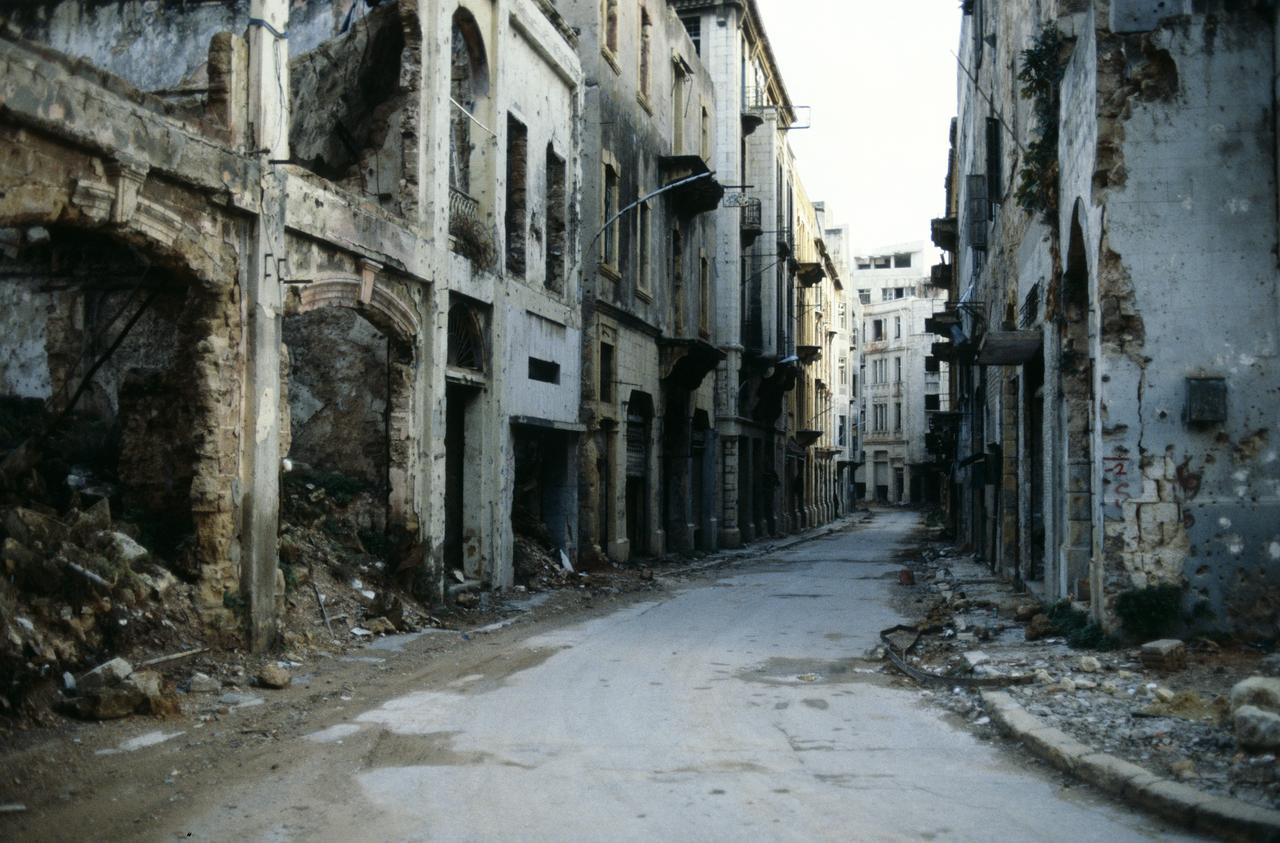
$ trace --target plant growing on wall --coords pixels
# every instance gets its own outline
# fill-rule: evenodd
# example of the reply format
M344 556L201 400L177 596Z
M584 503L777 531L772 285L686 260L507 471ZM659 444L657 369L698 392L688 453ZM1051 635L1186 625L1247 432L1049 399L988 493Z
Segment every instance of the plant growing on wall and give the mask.
M1058 193L1058 165L1057 154L1059 133L1060 85L1065 65L1062 58L1065 39L1053 22L1043 28L1030 47L1022 52L1022 65L1017 78L1022 82L1021 93L1032 101L1035 120L1034 138L1027 146L1016 192L1016 199L1020 207L1032 214L1038 214L1046 224L1053 225L1056 217Z

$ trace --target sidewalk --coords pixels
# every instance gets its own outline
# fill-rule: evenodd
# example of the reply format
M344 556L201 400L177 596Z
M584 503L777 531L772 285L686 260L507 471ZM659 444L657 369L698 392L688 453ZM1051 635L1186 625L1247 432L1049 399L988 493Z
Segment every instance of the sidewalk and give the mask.
M1227 694L1238 680L1263 671L1260 653L1224 648L1210 642L1191 642L1185 665L1145 666L1136 647L1103 650L1073 649L1066 642L1067 627L1056 629L1032 595L1020 594L984 566L940 543L923 547L918 560L907 563L916 584L903 589L904 612L922 614L924 634L908 659L918 669L958 679L968 676L1033 676L1035 681L1005 690L959 688L931 695L940 704L967 717L976 730L997 729L1055 767L1128 802L1197 831L1231 839L1280 840L1280 774L1275 755L1239 752L1230 723Z

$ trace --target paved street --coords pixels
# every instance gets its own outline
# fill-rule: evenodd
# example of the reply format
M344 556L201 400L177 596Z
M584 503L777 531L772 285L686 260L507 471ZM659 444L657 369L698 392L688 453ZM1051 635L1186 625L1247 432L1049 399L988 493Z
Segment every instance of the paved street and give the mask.
M894 584L892 554L919 522L915 513L881 512L871 525L804 544L607 616L525 639L524 669L504 675L465 672L438 686L418 688L311 734L266 777L248 777L194 802L207 808L179 817L157 839L240 840L851 840L855 839L1084 840L1168 839L1156 823L1034 769L1018 753L977 740L910 689L891 686L887 677L856 658L874 643L877 630L900 620L887 604Z

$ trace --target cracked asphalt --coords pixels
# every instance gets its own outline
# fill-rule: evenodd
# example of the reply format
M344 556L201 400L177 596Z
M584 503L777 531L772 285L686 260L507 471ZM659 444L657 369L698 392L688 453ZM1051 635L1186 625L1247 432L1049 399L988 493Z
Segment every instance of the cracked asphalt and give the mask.
M916 512L881 510L869 524L674 582L669 587L595 616L507 629L489 643L433 654L433 666L341 705L313 710L280 744L240 758L230 753L188 783L180 802L154 797L145 819L132 820L139 839L268 841L383 840L441 841L1038 840L1138 840L1179 838L1170 828L1028 761L1016 747L981 739L911 686L861 658L884 627L909 620L894 610L895 555L914 541L920 522ZM176 741L146 749L157 772L183 760ZM121 800L104 786L92 798Z

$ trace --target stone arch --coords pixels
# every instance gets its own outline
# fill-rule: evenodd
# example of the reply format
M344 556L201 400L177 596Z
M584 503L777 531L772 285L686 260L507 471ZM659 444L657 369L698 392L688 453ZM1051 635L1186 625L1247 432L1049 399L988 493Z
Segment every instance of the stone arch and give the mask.
M117 245L145 267L144 275L118 312L139 317L132 334L110 360L121 370L112 377L105 366L94 374L94 384L113 379L115 423L120 428L117 472L134 503L164 501L166 532L150 534L147 540L169 566L198 582L198 606L210 627L234 635L236 617L225 608L224 596L240 591L240 572L234 547L239 540L235 487L242 455L236 442L242 422L242 321L237 293L239 262L233 247L210 233L232 223L194 196L175 192L169 196L187 206L168 205L144 195L146 169L109 163L99 176L89 163L97 160L60 147L67 154L47 157L44 162L62 164L13 179L13 172L0 165L0 230L42 231L52 245L65 235L81 244L92 233L108 246ZM128 345L146 333L152 317L176 337L164 366L146 358L147 371L126 369ZM92 314L87 297L111 294L87 282L70 290L83 299L76 309ZM69 365L67 384L89 382L86 358ZM127 315L101 330L102 343L121 336ZM69 403L70 391L48 398L52 405Z
M416 310L395 285L379 282L370 270L361 276L343 273L322 275L303 287L290 289L285 304L285 316L301 316L329 310L345 310L357 314L387 340L385 393L377 401L385 400L384 427L380 435L386 447L384 457L385 477L380 476L378 482L386 487L386 533L394 542L417 534L421 524L414 503L417 427L414 420L415 384L414 364L421 323ZM291 375L285 382L285 394L289 395L294 381ZM296 362L291 360L289 366L292 371Z
M420 321L414 309L384 285L352 275L332 275L319 278L295 291L287 300L285 313L305 313L328 307L343 307L355 310L404 350L412 348L420 331Z
M41 163L55 165L36 173L0 166L0 228L55 227L99 232L141 252L156 266L175 272L199 287L228 289L238 282L239 260L234 246L207 234L232 221L210 208L205 199L191 196L192 204L177 208L144 195L148 166L109 160L104 168L98 168L98 156L66 154L69 150L58 145L60 153L42 156Z

